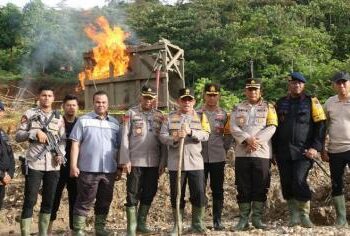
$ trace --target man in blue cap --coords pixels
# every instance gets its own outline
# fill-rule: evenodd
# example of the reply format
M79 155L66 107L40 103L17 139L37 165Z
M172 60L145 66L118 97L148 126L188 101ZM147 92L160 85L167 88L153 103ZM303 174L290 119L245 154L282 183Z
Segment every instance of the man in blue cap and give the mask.
M349 107L350 103L350 76L348 72L340 71L335 74L332 78L333 87L337 94L328 98L324 105L324 110L329 121L327 124L328 144L322 154L322 159L329 162L332 185L332 192L333 202L336 212L336 220L335 225L338 227L346 227L348 226L346 214L346 207L345 198L343 190L344 184L344 173L346 166L350 164L350 111Z
M308 96L304 91L306 80L304 76L298 72L294 72L290 74L288 84L288 95L278 100L276 106L279 126L278 126L273 139L273 149L278 167L280 176L283 197L287 200L289 211L289 226L294 226L300 224L304 227L312 227L313 225L309 217L311 193L307 180L308 174L313 164L313 160L322 149L323 143L325 124L325 115L321 105L316 97Z

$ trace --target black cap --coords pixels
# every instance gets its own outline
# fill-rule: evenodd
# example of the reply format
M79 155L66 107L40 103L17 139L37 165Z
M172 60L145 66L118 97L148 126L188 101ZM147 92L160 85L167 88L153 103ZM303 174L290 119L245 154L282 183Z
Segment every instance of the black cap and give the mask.
M192 90L188 88L183 88L179 90L179 98L190 97L193 99L194 99L194 95L193 90Z
M154 98L156 97L156 93L153 88L152 88L148 86L143 86L141 90L141 96Z
M249 79L247 79L245 83L245 88L255 88L259 89L261 88L261 84L260 80L251 78Z
M218 95L220 92L220 86L217 84L211 83L207 83L209 84L205 84L204 90L205 94L210 95Z
M337 82L342 80L347 81L349 81L350 80L350 76L349 73L348 73L344 71L339 71L341 72L337 72L332 78L332 81L336 83Z
M5 109L4 105L0 100L0 111L5 111Z
M306 80L304 76L299 72L292 72L290 75L289 81L294 80L301 81L299 82L306 83Z

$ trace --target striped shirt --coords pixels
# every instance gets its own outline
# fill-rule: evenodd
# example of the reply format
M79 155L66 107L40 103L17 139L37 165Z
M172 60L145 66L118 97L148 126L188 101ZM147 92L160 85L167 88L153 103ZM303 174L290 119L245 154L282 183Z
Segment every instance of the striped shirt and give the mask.
M102 121L95 112L91 112L79 118L72 131L69 138L80 143L80 147L78 159L78 168L82 171L100 173L112 173L116 171L117 165L116 159L118 150L120 146L121 135L119 123L116 119L109 115Z

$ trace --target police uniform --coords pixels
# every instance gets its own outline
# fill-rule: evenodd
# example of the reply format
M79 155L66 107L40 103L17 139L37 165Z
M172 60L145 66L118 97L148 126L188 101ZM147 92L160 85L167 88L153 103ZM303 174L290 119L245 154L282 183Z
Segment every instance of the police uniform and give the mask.
M43 182L42 200L39 219L46 218L49 220L52 208L56 188L60 173L60 163L58 163L53 153L46 150L46 144L39 143L36 136L38 131L43 129L45 125L49 131L54 135L60 137L59 149L64 157L65 153L65 128L62 116L55 111L52 111L48 113L43 112L40 108L33 108L26 111L21 120L21 123L16 133L16 141L19 142L29 141L29 147L26 154L26 158L28 165L28 173L25 177L25 181L24 200L21 219L25 221L31 222L31 218L33 213L33 207L35 206L41 182Z
M152 202L157 190L159 174L159 169L165 168L166 155L167 151L165 145L160 143L159 136L161 125L164 118L163 114L159 110L153 109L147 111L142 109L141 104L128 110L124 117L124 120L121 145L119 164L124 165L131 162L131 171L127 176L127 195L126 199L127 215L136 214L136 210L139 200L140 202L139 210L137 212L138 217L137 230L141 232L149 231L146 227L146 219ZM141 96L156 99L156 94L152 88L146 86L142 88ZM128 217L128 227L130 228L129 223L133 217Z
M252 221L254 226L258 228L265 228L260 222L262 217L264 204L267 198L267 194L270 183L270 160L272 156L271 143L271 139L276 129L277 123L277 118L275 110L272 105L261 98L256 104L251 104L248 100L241 103L235 107L231 115L231 121L230 125L232 135L236 142L235 151L236 155L235 168L235 173L237 189L238 193L237 200L240 210L240 223L235 227L239 230L246 227L248 222L247 217L252 209ZM248 152L246 139L254 137L258 140L259 146L258 150ZM260 89L260 81L252 79L246 80L246 89Z
M318 151L322 151L325 123L325 116L322 107L317 98L302 93L299 97L294 98L289 95L278 100L276 104L276 110L278 117L279 125L273 138L273 146L279 171L283 197L287 200L290 212L290 225L299 224L298 213L304 217L306 224L301 223L307 227L311 227L311 223L308 218L309 212L309 201L311 198L311 192L307 180L308 172L312 167L313 161L304 155L306 149L313 148ZM305 84L306 80L298 71L291 74L290 80L295 80Z
M230 133L229 124L229 116L224 109L218 106L213 111L209 111L204 104L201 108L197 109L197 113L201 116L205 114L209 121L211 132L208 141L202 142L202 154L204 161L205 183L207 184L208 180L208 176L210 176L210 186L212 191L213 201L213 207L212 211L213 215L213 221L214 229L221 230L224 228L221 223L221 216L224 199L224 192L223 188L224 178L224 171L226 156L226 152L229 148L232 141L232 137ZM220 89L217 84L206 84L204 88L204 93L207 95L219 95Z
M190 200L192 204L192 228L199 231L203 231L203 221L205 201L204 184L204 164L201 152L202 148L201 142L207 141L209 137L210 127L206 117L204 114L201 118L194 109L191 114L184 114L179 110L170 113L167 119L163 122L160 135L160 139L164 144L168 145L168 161L167 167L169 171L171 204L175 215L177 189L176 188L178 164L179 160L179 142L174 140L182 126L185 124L189 126L191 130L191 135L187 135L184 140L182 169L181 176L181 191L180 209L184 209L185 205L184 196L185 196L186 184L188 181L190 192ZM180 99L188 97L194 99L193 93L190 89L184 88L186 89L180 89L179 94Z

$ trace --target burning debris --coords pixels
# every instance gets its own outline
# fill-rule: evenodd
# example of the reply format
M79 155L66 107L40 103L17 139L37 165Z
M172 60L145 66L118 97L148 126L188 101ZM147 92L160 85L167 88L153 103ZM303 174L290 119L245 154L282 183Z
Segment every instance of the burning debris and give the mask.
M84 59L86 63L84 71L79 74L79 79L82 87L84 90L84 82L86 79L93 80L105 79L111 77L123 75L126 73L129 62L129 58L124 41L130 35L124 32L121 28L116 26L110 27L109 23L105 17L101 16L95 21L100 30L93 25L88 25L84 30L87 35L97 46L90 51L84 54Z

